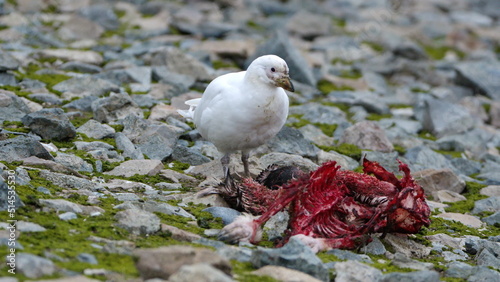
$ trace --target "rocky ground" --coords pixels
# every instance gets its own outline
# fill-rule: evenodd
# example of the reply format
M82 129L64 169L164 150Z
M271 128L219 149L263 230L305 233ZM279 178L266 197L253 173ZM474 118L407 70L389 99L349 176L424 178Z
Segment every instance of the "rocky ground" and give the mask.
M48 280L53 281L162 281L421 281L500 281L500 62L500 0L411 1L301 1L253 0L182 1L0 0L0 208L0 255L15 256L15 276L10 265L2 263L0 281ZM268 238L257 247L248 245L232 246L216 240L217 231L235 215L218 196L196 197L201 188L217 185L223 176L216 147L202 140L191 124L176 113L185 100L200 96L209 81L222 73L244 69L254 57L271 52L286 59L297 91L290 94L291 106L287 125L271 142L254 151L251 163L254 175L271 163L295 164L311 171L327 160L335 160L346 169L357 169L362 154L396 172L396 157L406 163L425 190L432 210L432 225L409 237L390 235L356 251L333 250L316 254L299 242L291 240L284 248L274 249L270 241L286 227L286 214L278 214L266 228ZM236 173L242 169L235 155ZM7 191L14 186L15 198Z

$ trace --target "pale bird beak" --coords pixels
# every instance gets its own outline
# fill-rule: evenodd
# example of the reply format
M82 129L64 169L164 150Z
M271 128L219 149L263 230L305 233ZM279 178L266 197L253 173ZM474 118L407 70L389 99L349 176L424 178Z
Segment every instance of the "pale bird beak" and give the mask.
M277 86L282 87L282 88L291 92L294 92L294 87L289 77L288 76L285 76L278 78L276 81Z

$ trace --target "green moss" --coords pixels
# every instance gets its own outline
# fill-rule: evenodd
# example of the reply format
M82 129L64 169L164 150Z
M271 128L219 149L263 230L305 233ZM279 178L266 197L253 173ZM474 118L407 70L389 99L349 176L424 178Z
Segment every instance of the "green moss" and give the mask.
M13 86L5 85L1 85L0 88L1 89L13 92L14 93L18 96L21 97L28 98L28 94L29 96L31 93L26 91L22 91L20 86Z
M397 109L412 108L412 106L407 104L390 104L388 105L390 109Z
M335 151L341 154L348 156L357 160L360 160L362 155L363 150L355 145L351 144L344 143L336 146L324 146L318 145L319 148L325 151Z
M398 155L402 155L401 156L405 154L407 152L406 148L402 147L404 146L398 145L394 145L394 150L400 154Z
M346 60L342 58L335 58L331 60L331 64L334 65L340 64L345 65L351 65L355 62L348 60Z
M484 108L485 112L489 114L491 109L491 104L485 103L483 103L482 106Z
M341 18L333 18L332 20L334 24L335 25L339 27L344 28L346 25L346 20Z
M445 203L450 206L444 209L448 212L469 213L474 207L475 201L483 199L488 198L488 196L482 195L478 192L483 188L487 185L485 185L473 182L466 182L466 188L462 194L467 200L450 203Z
M379 121L386 118L390 118L393 116L390 114L380 114L370 113L366 118L366 120L377 121Z
M373 42L367 41L363 41L362 43L367 45L371 47L370 48L377 52L381 53L385 50L383 46L380 44Z
M339 86L327 80L323 79L322 79L318 81L317 86L318 90L320 90L323 94L327 94L333 91L350 91L354 90L354 88L347 86Z
M435 152L445 155L451 156L453 158L461 158L462 156L462 152L456 151L450 151L438 150L434 150Z
M207 206L202 204L199 204L195 205L191 204L184 208L184 209L195 216L199 227L207 229L222 229L224 226L222 219L218 217L213 217L213 215L208 212L202 210L207 208Z
M415 93L427 93L430 91L417 87L413 87L409 90Z
M256 270L253 266L251 262L242 262L234 260L230 261L235 278L237 281L252 282L276 282L280 281L272 278L273 277L265 276L260 276L252 274L249 272Z
M247 22L247 26L252 29L260 31L264 31L266 29L263 26L252 20L250 20Z
M381 255L373 255L369 254L370 258L372 259L373 263L369 264L367 264L380 270L384 273L397 272L411 272L415 271L414 269L406 268L399 267L393 264L391 260L387 259L385 256Z
M3 123L3 128L7 129L7 130L15 132L28 133L31 131L29 128L24 127L23 123L19 121L9 121L5 120Z
M151 114L151 111L144 111L144 119L148 119Z
M358 70L355 69L351 70L342 70L340 75L339 76L339 77L351 79L358 79L362 77L362 73Z
M214 69L231 68L238 68L238 67L235 63L231 63L224 61L218 60L216 60L212 62L212 65Z
M434 136L431 132L424 130L423 130L419 132L418 135L419 138L427 139L432 141L436 141L437 139L438 138Z
M93 114L89 112L87 112L83 113L83 116L79 117L73 117L70 121L75 127L76 128L80 127L92 118Z
M440 46L424 45L423 47L427 55L432 59L436 60L440 60L444 58L447 52L451 51L457 54L457 56L461 59L465 58L465 53L457 49L451 47L445 46Z
M338 126L337 124L330 124L318 123L314 123L314 125L320 129L326 135L332 137L334 133Z
M108 125L116 130L114 131L116 132L122 132L124 128L124 125L120 124L111 124L113 125Z
M428 228L424 227L421 230L423 236L433 235L442 233L447 234L454 236L458 235L463 236L468 235L477 236L481 238L486 238L500 234L500 228L493 226L489 226L485 229L478 229L467 226L457 221L445 219L439 217L431 216L431 224Z
M179 162L179 161L174 160L167 166L171 169L175 171L182 172L190 167L190 165L186 163Z

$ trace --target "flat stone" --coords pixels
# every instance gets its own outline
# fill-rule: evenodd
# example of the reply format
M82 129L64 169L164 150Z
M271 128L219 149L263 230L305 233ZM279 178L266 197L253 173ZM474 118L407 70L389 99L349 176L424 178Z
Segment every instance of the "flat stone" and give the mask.
M95 120L91 119L84 124L79 127L76 131L85 134L88 138L101 139L106 138L113 137L115 133L115 129L110 126L106 124L102 124L99 122Z
M440 217L449 220L457 221L461 223L470 227L478 229L483 227L484 223L478 218L474 216L464 214L456 213L442 213L435 216Z
M143 235L141 236L152 234L160 230L160 219L155 214L148 212L136 209L128 209L116 213L115 218L119 221L116 224L116 226L124 229L134 235Z
M45 258L40 257L32 254L24 253L18 253L16 256L16 263L17 271L27 277L32 279L36 279L48 275L53 275L56 271L56 267L53 262Z
M110 171L105 173L105 174L121 176L130 177L136 174L143 175L147 175L151 176L159 173L162 168L163 170L163 163L159 160L130 160L122 163Z
M181 266L178 271L174 273L169 277L168 281L173 282L196 281L202 281L225 282L229 282L234 281L230 276L218 269L206 263L196 263L198 264L187 265Z
M66 212L72 212L77 214L81 214L90 215L95 212L105 213L102 208L93 206L85 206L61 199L40 199L39 201L41 205L57 211Z
M357 261L353 261L349 260L349 261L335 263L334 267L337 274L335 281L338 282L363 281L379 281L382 276L382 272L375 268L365 264Z
M133 254L137 257L136 266L140 274L143 279L149 279L156 278L167 279L184 265L191 265L199 263L206 263L220 270L227 275L231 275L231 266L229 262L211 250L202 248L196 248L189 246L171 246L152 249L136 249Z
M478 61L473 61L469 62L462 62L456 65L455 68L457 72L456 83L469 87L497 101L500 100L500 81L496 78L500 70L500 63L496 62Z
M271 277L279 281L288 281L292 278L297 281L308 282L319 282L322 280L317 279L312 276L302 272L288 268L279 266L272 265L268 265L260 268L256 270L251 272L253 275L262 276L266 276Z
M89 96L103 96L111 92L120 92L119 86L113 83L103 79L95 78L89 75L90 76L75 77L61 82L55 85L52 89L62 92L65 99L71 99L75 97L79 98Z
M41 58L53 58L60 59L66 61L78 61L91 64L98 65L102 64L104 60L102 56L98 53L93 51L85 51L65 49L44 49L46 50L39 51L38 54Z

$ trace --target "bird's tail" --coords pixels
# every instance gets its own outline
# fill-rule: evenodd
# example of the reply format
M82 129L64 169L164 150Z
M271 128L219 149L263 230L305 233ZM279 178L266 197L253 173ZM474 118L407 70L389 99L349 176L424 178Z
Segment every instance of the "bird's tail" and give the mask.
M196 99L192 99L185 102L185 104L189 106L189 109L187 110L177 110L177 111L182 117L193 119L194 115L194 111L195 109L198 105L201 99L202 98L198 98Z

